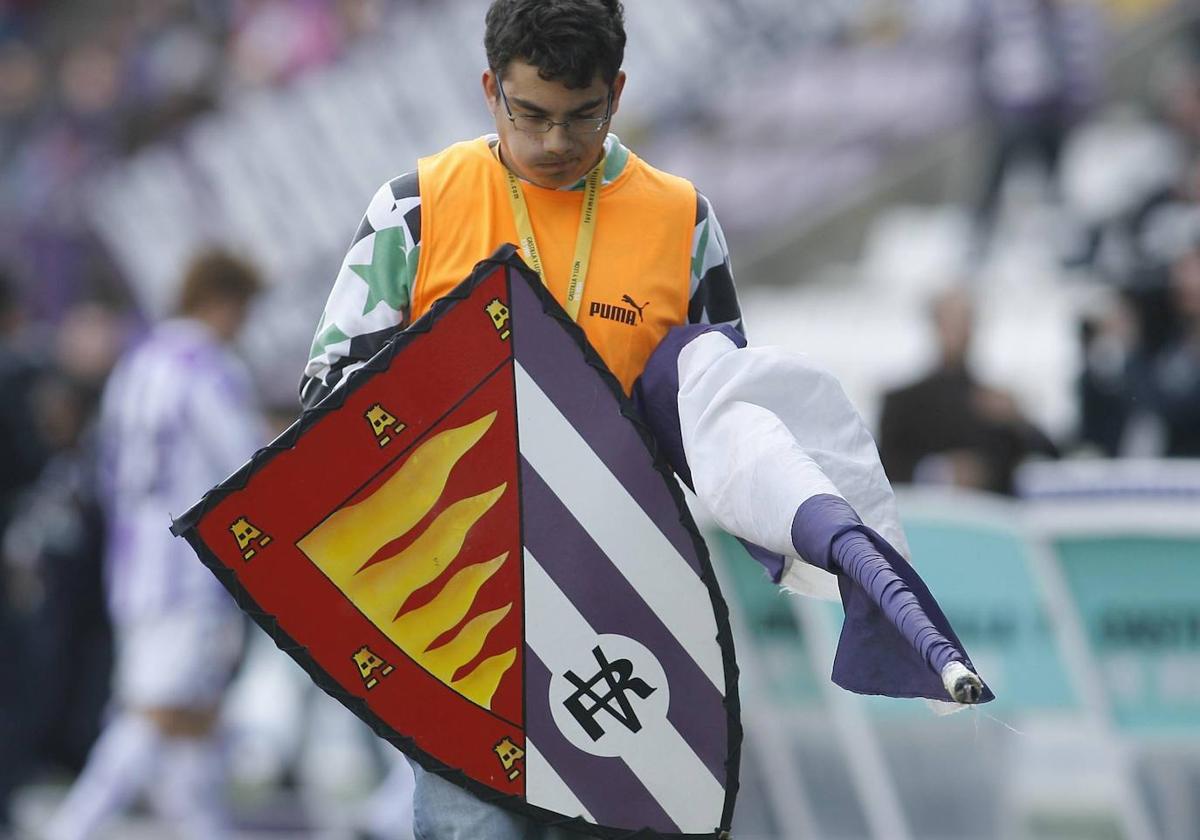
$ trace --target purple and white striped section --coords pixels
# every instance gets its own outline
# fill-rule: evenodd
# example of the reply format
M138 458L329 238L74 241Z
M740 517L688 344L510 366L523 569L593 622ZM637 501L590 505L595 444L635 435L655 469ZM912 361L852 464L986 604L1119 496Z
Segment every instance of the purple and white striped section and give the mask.
M635 715L639 716L636 732L605 711L595 716L606 732L594 743L570 714L554 706L556 694L572 688L565 675L572 673L586 680L596 670L593 649L605 649L609 654L628 637L597 633L545 572L539 560L526 547L524 567L526 610L526 731L554 773L565 782L600 824L636 829L644 827L687 833L708 833L719 824L726 795L723 788L671 722L662 707L674 688L646 668L638 668L634 675L648 678L659 696L648 699L626 694ZM537 779L544 770L526 763L528 802L555 810L556 803L543 804L530 798L530 784L535 792L546 788ZM597 798L611 797L615 786L625 790L612 813L609 804ZM602 695L608 688L599 684L596 691ZM660 808L668 822L653 813Z
M645 827L666 833L678 832L679 828L625 762L621 758L593 756L579 750L564 737L553 720L549 699L552 674L528 644L525 649L526 709L526 738L536 748L526 754L526 802L567 816L589 818L594 824L618 827ZM576 814L578 804L587 810Z
M620 404L605 384L584 361L583 354L570 335L551 318L542 315L542 304L523 280L515 277L511 285L511 307L514 313L514 352L517 359L582 437L598 458L660 529L665 537L699 576L701 570L691 536L681 523L677 507L669 489L654 473L652 460L635 427L620 417Z
M532 467L522 458L521 483L525 516L523 523L523 541L533 555L543 559L543 569L598 634L624 634L632 637L656 653L670 684L671 696L668 719L689 743L719 783L724 784L728 747L724 698L676 638L649 607Z
M526 773L526 801L537 802L559 814L572 818L580 818L591 823L596 823L596 819L589 809L578 798L567 783L556 772L532 739L525 733L526 766L536 767L536 775L532 778ZM548 715L548 703L541 703L544 707L542 716ZM551 748L556 748L560 745L558 741L554 741ZM548 674L543 674L548 682Z
M724 665L711 598L707 588L690 563L663 534L618 478L612 473L519 362L515 366L518 428L522 456L589 534L597 546L657 616L721 694L725 693Z

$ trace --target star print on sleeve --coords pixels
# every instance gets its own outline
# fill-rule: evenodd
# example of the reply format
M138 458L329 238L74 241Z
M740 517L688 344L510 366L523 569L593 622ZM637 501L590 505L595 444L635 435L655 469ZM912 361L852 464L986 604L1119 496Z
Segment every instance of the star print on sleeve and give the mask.
M366 282L369 291L362 315L369 315L381 301L397 312L403 311L409 306L412 283L415 276L419 257L420 245L416 243L410 251L404 229L399 226L377 231L374 236L372 260L370 264L349 265L349 268Z
M414 171L382 185L371 200L338 273L319 322L301 384L301 404L312 407L376 353L407 324L411 293L418 267L421 235L419 181Z
M325 328L323 323L319 328L310 351L310 358L318 357L325 353L330 347L349 340L348 336L339 329L336 324L332 324Z

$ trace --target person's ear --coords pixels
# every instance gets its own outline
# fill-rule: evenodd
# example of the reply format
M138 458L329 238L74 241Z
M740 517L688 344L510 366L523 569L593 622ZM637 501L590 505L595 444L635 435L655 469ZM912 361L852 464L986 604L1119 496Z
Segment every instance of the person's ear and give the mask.
M489 111L495 116L500 106L498 86L499 81L492 69L487 69L482 72L481 83Z
M624 71L618 71L618 73L614 80L612 87L613 95L611 112L614 116L617 113L620 100L626 81L626 75Z

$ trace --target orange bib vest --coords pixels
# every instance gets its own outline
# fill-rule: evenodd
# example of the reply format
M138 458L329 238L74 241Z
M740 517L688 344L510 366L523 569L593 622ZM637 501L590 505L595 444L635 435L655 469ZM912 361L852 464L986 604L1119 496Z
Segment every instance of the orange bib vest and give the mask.
M595 237L578 323L628 395L648 358L670 328L687 322L692 244L696 210L696 189L686 180L654 169L631 153L619 177L601 188ZM414 320L426 313L434 301L452 291L476 265L503 244L518 241L503 165L495 157L485 137L454 145L418 163L421 204L421 251L412 291L411 314ZM582 190L553 190L522 182L549 289L561 305L565 300L583 199Z

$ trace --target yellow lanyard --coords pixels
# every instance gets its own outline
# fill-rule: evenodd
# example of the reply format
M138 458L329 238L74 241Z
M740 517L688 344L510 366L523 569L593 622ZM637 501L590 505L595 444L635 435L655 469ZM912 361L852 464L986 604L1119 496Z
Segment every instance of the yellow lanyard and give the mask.
M599 198L605 160L603 156L600 161L587 175L582 208L573 261L566 294L565 309L573 321L577 321L593 245ZM506 167L505 171L509 188L508 193L522 249L544 284L549 288L532 227L528 206L518 179Z

